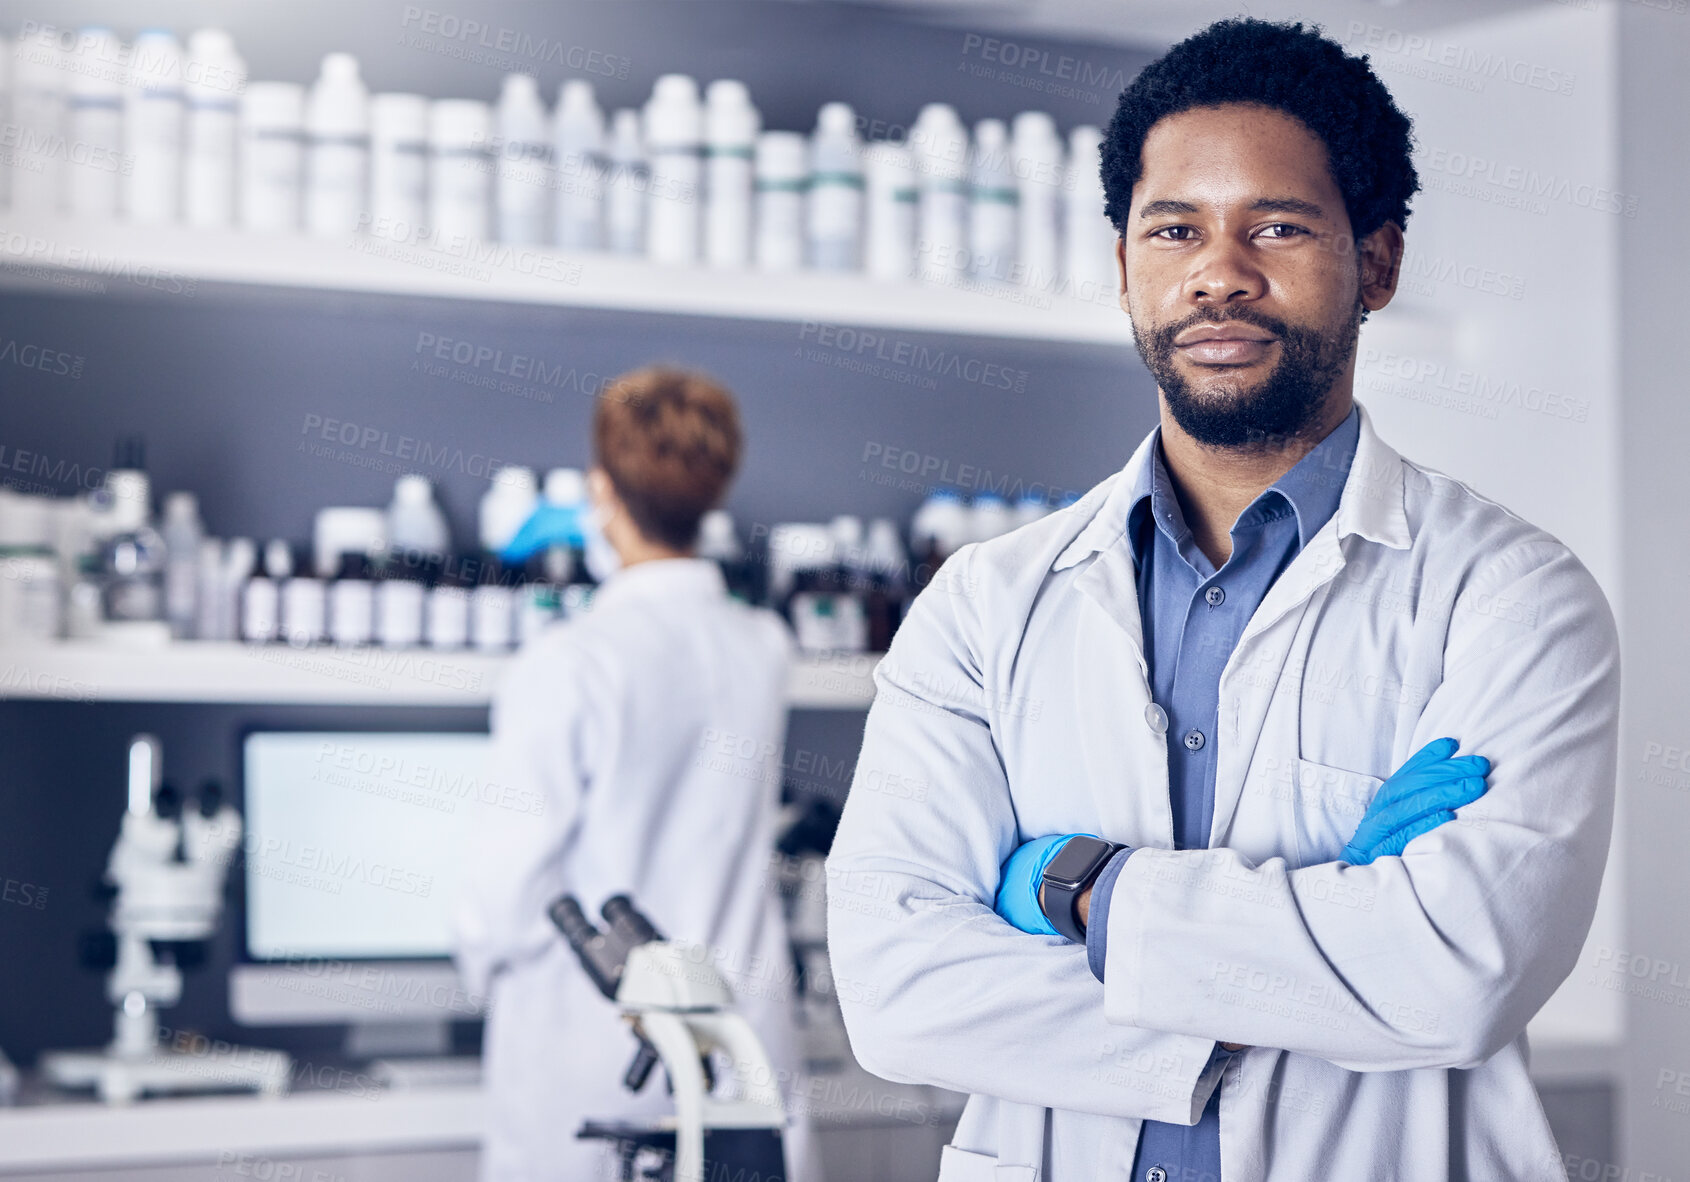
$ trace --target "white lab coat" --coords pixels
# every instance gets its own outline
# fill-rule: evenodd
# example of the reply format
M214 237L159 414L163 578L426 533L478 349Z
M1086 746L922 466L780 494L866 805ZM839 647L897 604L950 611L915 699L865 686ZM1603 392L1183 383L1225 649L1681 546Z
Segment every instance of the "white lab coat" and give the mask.
M1356 456L1335 514L1283 572L1249 622L1220 679L1216 790L1210 849L1173 850L1165 736L1152 726L1134 569L1124 529L1128 495L1151 442L1070 509L955 555L917 600L880 668L860 761L829 864L829 943L854 1051L872 1073L972 1093L938 1176L946 1182L1096 1182L1127 1177L1142 1119L1194 1124L1217 1081L1202 1074L1215 1040L1245 1044L1219 1080L1223 1182L1563 1178L1555 1144L1527 1072L1525 1024L1573 968L1589 926L1609 843L1617 757L1618 653L1614 619L1594 579L1561 542L1450 477L1407 461L1379 438L1364 407ZM1001 862L1027 838L1086 831L1139 847L1119 877L1110 909L1105 985L1091 975L1082 946L1016 931L991 910ZM1488 794L1398 856L1356 868L1334 861L1381 780L1432 738L1447 735L1492 761Z
M669 558L636 564L606 581L589 616L549 627L517 656L497 689L492 709L495 781L546 803L514 836L507 828L475 849L458 918L459 966L467 988L488 1000L484 1050L488 1120L481 1175L492 1182L579 1181L600 1176L603 1143L574 1139L584 1118L641 1119L674 1112L659 1069L638 1096L620 1085L637 1044L613 1004L596 991L545 911L565 891L574 892L595 923L604 898L627 892L666 937L705 946L788 1082L797 1066L793 985L785 926L771 868L792 642L779 617L732 601L714 562ZM802 1123L788 1130L789 1149L807 1153Z

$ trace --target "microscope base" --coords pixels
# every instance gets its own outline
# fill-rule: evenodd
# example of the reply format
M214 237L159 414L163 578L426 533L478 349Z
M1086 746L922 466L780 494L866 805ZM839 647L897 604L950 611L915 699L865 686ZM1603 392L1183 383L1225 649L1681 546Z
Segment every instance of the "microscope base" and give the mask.
M128 1103L148 1094L242 1091L251 1090L267 1095L283 1095L288 1089L292 1059L283 1052L217 1044L200 1054L158 1046L145 1056L122 1056L108 1049L47 1052L41 1056L41 1071L50 1082L64 1088L93 1088L106 1103Z

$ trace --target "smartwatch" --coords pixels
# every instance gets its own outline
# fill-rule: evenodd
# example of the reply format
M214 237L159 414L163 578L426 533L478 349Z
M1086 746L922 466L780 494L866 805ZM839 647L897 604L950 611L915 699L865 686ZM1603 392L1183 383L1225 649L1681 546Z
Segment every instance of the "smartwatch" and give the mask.
M1116 853L1126 847L1088 835L1077 835L1068 840L1044 869L1042 879L1042 910L1057 931L1071 941L1082 943L1086 941L1085 928L1079 923L1076 908L1077 899Z

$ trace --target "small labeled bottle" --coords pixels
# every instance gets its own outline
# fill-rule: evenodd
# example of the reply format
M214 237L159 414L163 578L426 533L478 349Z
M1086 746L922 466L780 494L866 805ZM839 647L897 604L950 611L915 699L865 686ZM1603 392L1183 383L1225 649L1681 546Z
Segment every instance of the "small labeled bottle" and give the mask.
M129 168L124 187L124 208L129 221L140 223L165 223L180 220L185 110L183 83L184 59L180 45L170 32L155 29L141 32L133 43L125 107L125 151Z
M276 538L267 544L264 551L262 572L248 580L242 592L241 635L243 640L256 643L274 642L280 636L281 620L281 588L292 575L292 554L286 542Z
M1019 198L1011 155L1008 128L1001 120L987 119L976 124L974 145L970 160L970 195L969 250L971 275L976 279L992 283L1008 283L1016 263L1016 238Z
M448 562L440 578L428 592L424 621L424 640L430 647L442 650L458 650L466 647L469 641L471 590L465 575L462 557L453 557Z
M514 588L501 563L488 554L480 565L480 576L471 594L471 616L470 623L471 643L476 650L488 652L501 652L509 649L515 641L516 598Z
M762 121L744 83L731 79L718 79L707 86L705 105L705 259L712 267L741 268L750 265L754 183L754 148Z
M810 266L818 270L853 271L861 267L863 183L861 153L854 112L848 104L832 101L821 108L810 146L810 172L807 196L807 230Z
M16 128L17 144L10 163L11 210L19 214L59 213L63 196L65 160L62 145L66 130L66 106L69 83L68 62L54 25L36 22L33 28L24 28L13 48L13 69L11 81L11 119Z
M865 268L869 275L880 280L907 280L914 274L918 193L914 160L908 148L887 142L870 144L864 154L866 190Z
M646 252L653 261L666 264L691 264L700 256L703 113L695 80L684 74L660 75L644 111L645 146L650 170Z
M554 243L563 250L597 250L603 248L604 156L604 114L597 104L591 83L583 79L570 79L561 85L553 126L556 192L554 232Z
M292 232L300 227L304 153L303 146L304 89L296 84L283 82L252 82L240 102L237 203L240 225L246 229L265 232Z
M492 111L488 104L474 100L435 100L430 107L429 139L430 155L429 190L431 224L435 244L449 251L462 251L469 243L486 240L491 236L492 162L489 150L492 131Z
M322 236L347 235L361 228L365 216L368 179L369 141L368 93L360 76L356 57L336 51L323 57L319 75L308 96L305 115L306 153L304 200L304 226L309 233Z
M1105 198L1100 171L1101 132L1094 126L1078 126L1070 134L1070 166L1073 170L1073 187L1068 191L1066 226L1066 290L1077 299L1088 302L1113 303L1118 284L1113 250L1118 234L1103 213Z
M497 109L497 139L496 196L498 241L516 245L539 245L548 242L551 217L552 154L547 116L536 79L524 73L505 76Z
M791 132L763 132L758 138L755 157L756 186L755 260L758 268L767 271L790 271L803 267L805 246L804 217L808 170L808 146L804 136Z
M76 46L71 55L68 101L66 210L74 215L109 220L118 214L123 159L125 63L122 44L109 29L87 27L78 33Z
M911 131L911 147L915 155L919 181L919 211L917 253L917 276L925 282L938 285L953 285L966 273L968 260L969 193L967 163L968 135L954 109L945 104L935 103L924 107Z
M378 568L375 586L375 633L377 643L386 648L405 648L418 646L422 643L426 594L421 565L407 562L398 556L390 555L388 561Z
M347 646L369 645L374 634L374 586L370 579L370 564L366 554L347 552L340 555L336 577L329 587L329 636L333 644Z
M309 547L302 547L296 554L292 576L283 583L281 593L281 628L283 636L289 644L298 647L320 643L327 638L327 590L323 579L314 576Z
M238 99L246 84L246 66L227 31L209 28L195 31L189 38L186 88L186 120L184 166L184 219L190 226L227 228L235 222L236 158Z
M1051 116L1041 111L1023 111L1015 117L1012 125L1011 146L1018 192L1017 255L1014 282L1042 292L1055 291L1060 275L1060 222L1065 174L1062 143Z
M415 242L427 216L428 130L429 101L420 95L401 93L378 93L370 101L370 124L371 142L370 175L371 232L378 237L401 243Z
M642 140L639 112L629 109L615 111L612 120L608 152L608 169L605 185L604 228L606 249L617 254L644 254L646 238L646 207L650 176Z

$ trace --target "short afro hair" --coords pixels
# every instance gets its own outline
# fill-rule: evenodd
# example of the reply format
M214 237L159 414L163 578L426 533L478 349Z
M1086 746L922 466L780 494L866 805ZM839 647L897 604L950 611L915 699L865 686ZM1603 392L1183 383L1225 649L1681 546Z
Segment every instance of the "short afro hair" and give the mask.
M1357 58L1321 34L1318 26L1238 18L1218 21L1183 41L1143 69L1122 92L1101 146L1101 172L1106 201L1104 214L1124 234L1133 190L1142 174L1142 145L1157 121L1186 110L1229 103L1259 103L1295 117L1325 144L1333 179L1343 196L1355 241L1362 240L1389 220L1406 229L1410 197L1421 188L1411 159L1412 127L1364 56Z

